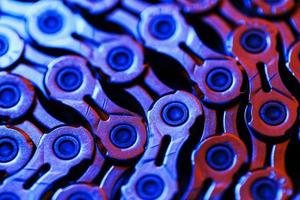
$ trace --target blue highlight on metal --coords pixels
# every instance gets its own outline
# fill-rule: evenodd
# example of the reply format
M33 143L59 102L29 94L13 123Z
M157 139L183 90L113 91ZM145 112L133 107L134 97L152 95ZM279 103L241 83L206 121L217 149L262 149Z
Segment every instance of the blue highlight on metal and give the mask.
M134 59L134 53L130 49L126 47L120 46L121 47L116 47L109 51L111 52L108 53L107 60L108 64L113 70L118 71L124 71L128 69L132 66Z
M240 42L243 48L247 51L251 53L260 53L266 49L268 44L267 39L267 34L260 30L256 29L250 29L252 30L247 30L242 36L240 40Z
M213 146L207 151L206 158L207 164L212 168L219 171L226 170L232 166L234 162L235 152L233 152L231 148L227 145L225 144L223 145L217 145Z
M53 148L55 155L60 158L65 160L69 160L75 157L79 153L80 149L80 145L81 145L77 138L73 137L75 136L68 135L64 135L60 137L54 142Z
M38 16L38 21L37 19L38 26L41 31L46 34L54 34L60 31L64 25L64 20L62 15L61 17L61 14L54 10L46 10L46 11L42 13Z
M286 107L281 103L276 101L272 101L264 104L260 109L260 115L263 120L264 121L268 124L273 125L273 126L278 125L284 122L287 116L287 112Z
M206 1L174 0L149 1L141 0L123 1L111 0L25 1L2 1L0 9L0 200L38 199L51 198L75 200L110 199L196 199L202 196L213 199L227 198L264 200L277 198L290 199L299 188L299 184L290 175L293 163L285 158L292 157L290 151L298 148L299 142L291 141L299 123L299 100L293 95L300 82L300 43L296 41L300 33L299 18L300 8L293 0L248 1L240 4L227 1L210 0ZM256 68L258 64L266 66L265 75ZM265 80L269 83L270 91L264 91ZM216 46L216 41L227 46L222 49ZM297 80L289 81L292 76Z
M137 138L137 133L135 129L132 125L128 124L121 124L114 126L110 133L110 139L114 145L120 148L128 148L130 147L136 142Z
M165 186L163 180L158 176L153 174L149 174L142 177L137 181L136 188L138 196L142 199L149 200L158 198L163 193L164 189Z
M185 123L187 120L189 116L189 112L187 106L180 102L169 102L162 110L162 118L164 121L166 123L171 126L179 126Z
M229 89L233 82L233 78L231 73L230 72L230 71L225 68L219 67L217 67L215 68L209 72L206 78L207 85L213 90L217 92L221 92L225 91Z
M21 95L19 89L14 85L9 83L5 83L0 85L0 107L6 108L10 108L14 106L19 102Z
M154 37L159 40L166 40L173 36L176 30L176 22L172 15L158 15L153 17L150 22L149 27L150 32L153 36Z
M66 91L71 92L78 89L81 85L83 81L83 76L81 71L75 67L66 67L62 69L57 73L56 80L57 84L62 90Z

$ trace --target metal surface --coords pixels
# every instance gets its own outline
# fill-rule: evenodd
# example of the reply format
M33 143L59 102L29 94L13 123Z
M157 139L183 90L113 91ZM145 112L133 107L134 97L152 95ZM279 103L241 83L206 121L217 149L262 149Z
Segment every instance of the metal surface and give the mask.
M82 199L152 199L253 199L257 200L274 199L300 199L300 174L297 153L300 149L299 129L300 51L300 3L296 0L202 0L43 0L37 1L1 0L0 5L0 200L39 199L77 200Z

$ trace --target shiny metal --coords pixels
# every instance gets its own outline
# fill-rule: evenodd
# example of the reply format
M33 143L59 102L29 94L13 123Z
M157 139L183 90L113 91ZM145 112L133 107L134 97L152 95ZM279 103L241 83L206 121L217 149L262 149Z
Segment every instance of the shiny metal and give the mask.
M297 155L299 148L299 131L300 45L299 41L300 27L300 7L296 0L246 0L242 1L210 0L195 1L191 0L43 0L39 1L1 0L0 8L0 199L96 199L295 199L299 198L299 177Z

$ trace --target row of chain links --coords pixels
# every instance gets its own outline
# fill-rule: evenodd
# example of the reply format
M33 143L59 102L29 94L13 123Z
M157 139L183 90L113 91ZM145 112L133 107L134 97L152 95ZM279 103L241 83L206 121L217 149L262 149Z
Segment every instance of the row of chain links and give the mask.
M0 200L34 199L88 199L220 199L300 199L299 167L295 150L299 150L298 130L299 126L298 116L300 80L300 3L293 0L246 0L242 1L216 0L163 0L159 1L125 0L43 0L35 2L30 1L0 0Z

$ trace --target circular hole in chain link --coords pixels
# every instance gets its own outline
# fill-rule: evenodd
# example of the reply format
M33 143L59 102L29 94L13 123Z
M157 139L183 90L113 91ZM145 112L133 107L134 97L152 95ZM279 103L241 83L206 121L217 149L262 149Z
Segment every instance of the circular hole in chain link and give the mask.
M223 92L229 89L232 84L233 80L232 73L231 75L230 71L224 68L219 67L211 70L208 74L206 78L206 82L208 86L208 87L217 92Z
M8 52L9 48L9 42L7 37L1 34L0 35L0 57L4 55Z
M0 196L0 200L20 200L20 198L16 195L10 192L3 192L5 193L1 193Z
M119 148L128 148L130 147L136 142L137 138L137 134L136 130L132 125L126 124L121 124L114 126L110 133L110 139L113 144Z
M56 79L57 84L61 89L65 91L70 92L77 90L82 84L83 80L83 76L81 71L78 69L74 67L64 67L66 68L62 68L57 74Z
M109 51L107 59L108 64L113 70L118 71L124 71L128 69L132 66L134 58L134 53L129 48L125 47L116 47Z
M166 40L173 36L176 30L176 22L172 15L158 15L153 17L149 24L149 30L152 36L160 40Z
M232 149L227 145L217 145L210 147L206 154L206 160L209 166L214 169L218 171L221 171L229 169L233 164L234 160L234 154Z
M43 33L48 34L54 34L58 32L62 29L63 25L63 16L55 10L48 10L46 11L41 13L38 17L37 21L38 27Z
M164 188L164 183L162 179L158 176L156 175L150 174L142 177L137 181L136 188L137 193L140 198L147 200L151 200L160 197L163 192Z
M80 192L76 192L71 195L70 196L68 199L69 200L93 200L93 197L89 194L86 192L78 191Z
M0 107L5 108L10 108L16 105L19 101L21 96L20 91L14 84L6 83L0 85Z
M251 191L252 197L256 200L262 200L277 199L278 191L279 190L278 183L275 181L269 178L261 178L254 181L254 182L251 187Z
M282 104L282 103L275 101L271 101L262 105L262 106L259 111L260 116L264 122L270 125L275 126L283 123L285 120L287 116L287 111L285 105Z
M78 139L73 136L69 135L64 135L60 137L54 142L54 152L58 158L65 160L69 160L72 159L77 156L80 150L80 144L78 140Z
M19 150L17 142L14 139L7 137L3 138L0 138L0 162L8 162L14 159L17 155Z
M247 51L254 54L259 53L260 53L266 49L267 45L267 34L264 32L258 29L250 29L243 33L241 37L240 42L243 48Z
M180 102L170 102L163 107L162 112L162 118L164 122L171 126L179 126L183 124L187 121L189 114L189 113L188 109L186 105Z

